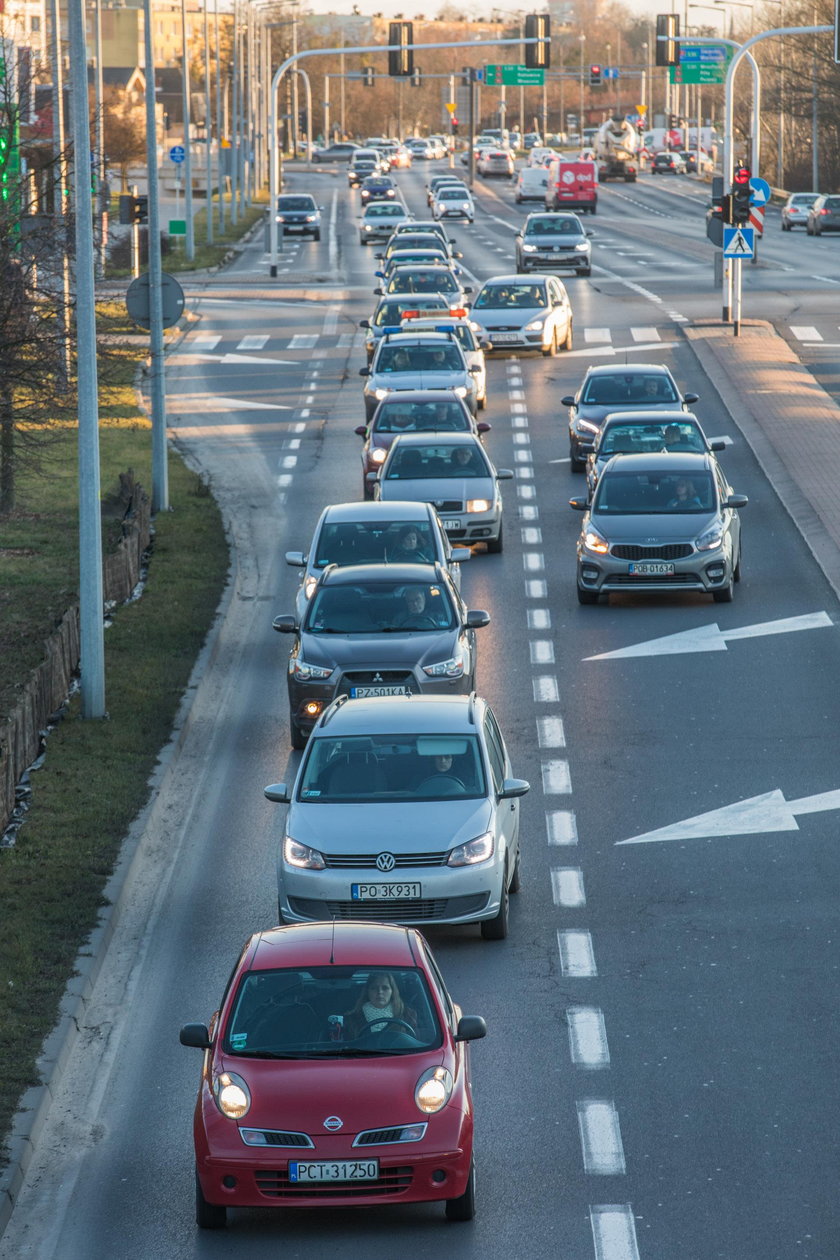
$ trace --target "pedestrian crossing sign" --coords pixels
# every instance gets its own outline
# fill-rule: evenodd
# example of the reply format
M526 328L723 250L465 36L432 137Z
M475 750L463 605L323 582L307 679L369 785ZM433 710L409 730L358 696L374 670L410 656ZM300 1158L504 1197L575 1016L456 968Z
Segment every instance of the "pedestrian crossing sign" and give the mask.
M735 226L723 226L723 254L725 258L753 258L755 251L755 229L751 227Z

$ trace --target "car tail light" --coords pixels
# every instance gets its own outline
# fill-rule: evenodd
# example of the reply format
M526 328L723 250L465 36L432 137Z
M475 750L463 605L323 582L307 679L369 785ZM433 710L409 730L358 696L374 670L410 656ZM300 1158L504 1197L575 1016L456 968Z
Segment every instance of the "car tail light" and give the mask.
M831 212L826 208L822 208L819 213L822 215L827 215Z

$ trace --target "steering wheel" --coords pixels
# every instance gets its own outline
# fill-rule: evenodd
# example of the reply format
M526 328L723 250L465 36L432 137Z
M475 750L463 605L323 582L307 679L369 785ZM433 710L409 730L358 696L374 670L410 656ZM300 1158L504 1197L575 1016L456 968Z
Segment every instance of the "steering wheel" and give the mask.
M352 1041L358 1041L367 1036L379 1036L384 1030L383 1025L395 1025L407 1031L409 1035L416 1038L417 1034L413 1027L406 1021L398 1018L390 1017L384 1017L381 1019L374 1018ZM371 1025L376 1025L376 1029L374 1032Z
M415 629L438 628L438 623L436 618L430 614L427 613L405 618L407 623L402 626L407 632Z
M428 777L418 785L416 792L421 794L433 788L439 792L456 794L466 790L465 785L460 779L453 775L440 774Z

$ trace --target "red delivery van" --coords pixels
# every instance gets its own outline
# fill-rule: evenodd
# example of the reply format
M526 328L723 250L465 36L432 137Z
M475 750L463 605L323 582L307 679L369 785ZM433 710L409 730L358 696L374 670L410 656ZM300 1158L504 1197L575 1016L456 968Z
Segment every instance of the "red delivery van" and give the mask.
M573 210L595 214L597 205L597 191L598 177L597 166L594 160L556 158L550 164L545 197L545 202L547 210Z

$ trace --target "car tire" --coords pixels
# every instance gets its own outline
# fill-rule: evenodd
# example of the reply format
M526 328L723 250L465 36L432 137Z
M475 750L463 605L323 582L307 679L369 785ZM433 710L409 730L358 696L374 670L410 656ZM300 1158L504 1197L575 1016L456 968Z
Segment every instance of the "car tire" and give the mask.
M734 595L733 579L731 578L729 582L725 587L712 592L714 602L719 603L729 603L733 601Z
M573 323L571 318L568 323L566 336L562 344L562 349L567 352L571 351L573 348Z
M484 397L478 400L477 405L478 409L482 411L486 409L487 404L487 400L486 395Z
M314 241L319 242L321 238L320 229L312 234Z
M578 585L577 588L577 596L579 604L584 605L594 605L598 603L599 596L599 592L586 589Z
M472 1159L468 1180L464 1193L458 1198L447 1200L445 1206L446 1220L460 1222L473 1220L475 1216L475 1163Z
M299 751L303 750L306 746L308 736L294 720L290 715L289 725L290 727L290 743L293 750Z
M581 269L577 271L578 276L587 277L591 276L591 268L587 268L585 269Z
M498 914L491 919L483 920L480 925L481 935L484 940L505 940L508 934L509 922L509 888L503 883L501 902Z
M204 1197L197 1171L195 1175L195 1208L196 1224L200 1229L215 1230L224 1228L227 1222L226 1210L225 1206L208 1203Z
M575 454L574 447L570 444L570 450L569 454L570 464L570 468L573 473L581 473L585 471L586 467L586 463L585 459L581 459Z
M498 538L487 540L487 550L488 554L500 554L503 550L503 523L500 523Z
M809 235L813 235L813 231L810 223L806 225L806 234Z
M733 581L738 584L741 581L742 571L742 549L739 547L738 559L733 570Z
M552 333L552 338L548 347L542 347L542 353L544 357L556 357L558 350L557 331L555 327Z
M518 848L509 887L510 894L518 894L521 888L521 849Z
M790 231L790 225L785 223L786 222L782 222L781 227L783 231Z

